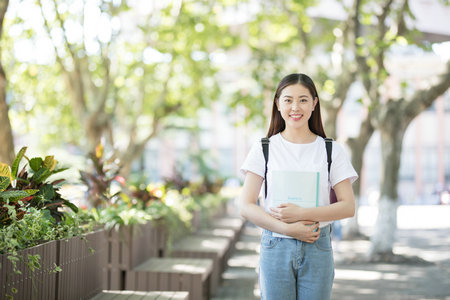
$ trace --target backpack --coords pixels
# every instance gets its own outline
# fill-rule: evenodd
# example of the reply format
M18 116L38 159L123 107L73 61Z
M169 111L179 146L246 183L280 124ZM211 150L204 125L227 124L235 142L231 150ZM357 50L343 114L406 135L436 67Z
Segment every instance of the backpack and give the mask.
M265 161L264 185L265 191L265 198L267 195L267 166L269 155L269 145L270 141L269 138L265 137L261 139ZM325 138L325 142L327 154L328 172L328 182L330 182L330 171L332 160L332 143L333 139L329 138ZM335 192L333 188L331 188L330 191L330 204L337 202L337 198Z

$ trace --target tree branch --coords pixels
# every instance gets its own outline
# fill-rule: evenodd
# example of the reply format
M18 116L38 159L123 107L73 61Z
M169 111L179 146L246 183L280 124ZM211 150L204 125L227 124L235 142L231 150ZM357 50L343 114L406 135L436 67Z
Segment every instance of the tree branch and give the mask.
M75 73L69 72L64 63L62 59L58 53L58 49L51 36L50 24L49 24L44 12L41 0L38 0L41 12L44 22L44 26L51 41L55 51L56 60L57 60L62 70L66 80L68 87L71 91L75 109L77 110L79 118L83 121L87 113L87 108L86 103L84 97L84 86L81 80L81 74L79 69L77 69L77 65L74 60L75 69ZM60 25L62 21L57 11L56 4L54 1L55 5L55 11L59 17ZM68 43L64 29L65 28L61 25L61 29L63 30L66 43ZM73 59L73 53L71 53Z
M303 64L305 61L306 57L308 57L310 48L309 45L309 40L308 35L303 29L303 25L301 21L301 20L297 14L293 14L291 10L286 6L286 2L285 1L281 1L282 9L283 7L284 12L288 14L290 20L291 20L292 24L294 24L298 31L302 42L303 47L303 51L300 51L300 60Z
M447 67L446 72L441 75L439 82L429 88L421 90L415 92L411 99L408 103L405 108L405 117L408 121L412 121L416 116L431 106L435 99L447 91L450 87L450 59L447 63Z
M352 21L350 26L353 38L353 46L355 58L357 64L357 68L361 77L362 77L362 82L370 98L375 99L377 97L371 97L371 92L373 89L373 85L370 78L370 73L371 71L368 65L367 65L365 57L359 52L363 51L362 47L358 44L358 40L362 35L362 26L359 20L360 12L361 8L362 0L354 0L352 8L352 12L353 16Z
M392 3L393 3L393 0L388 0L384 7L383 8L381 15L378 16L378 41L383 41L385 37L387 31L386 20L387 17L390 12ZM384 56L386 47L382 46L384 47L377 47L378 53L376 57L377 67L378 68L377 72L377 76L378 80L381 74L380 70L385 70L384 61Z

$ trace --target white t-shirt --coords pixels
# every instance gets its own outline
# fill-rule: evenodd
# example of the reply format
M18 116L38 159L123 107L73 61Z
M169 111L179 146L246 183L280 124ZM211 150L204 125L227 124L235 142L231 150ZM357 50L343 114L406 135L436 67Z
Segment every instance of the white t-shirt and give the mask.
M267 168L267 196L264 201L264 207L265 211L269 212L272 206L272 190L271 186L272 178L272 171L298 171L319 172L319 197L318 206L322 206L329 205L329 192L327 155L325 141L322 137L318 136L314 142L306 144L298 144L292 143L286 140L279 133L270 137L269 152L269 158ZM338 183L346 179L350 179L351 184L358 178L358 176L344 150L338 143L333 141L332 150L332 160L330 174L330 182L333 187ZM258 175L264 178L265 166L265 161L261 142L259 141L254 143L241 168L241 172L245 175L249 171ZM319 227L323 227L333 222L321 222ZM264 183L261 189L264 190Z

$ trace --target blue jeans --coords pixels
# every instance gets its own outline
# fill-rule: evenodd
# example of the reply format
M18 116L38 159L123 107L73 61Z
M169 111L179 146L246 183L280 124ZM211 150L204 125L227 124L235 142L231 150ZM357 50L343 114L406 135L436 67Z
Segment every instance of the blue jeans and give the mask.
M264 230L261 239L261 244L259 274L259 280L262 300L274 300L278 299L289 300L323 300L330 299L334 276L334 263L330 233L331 225L321 228L320 238L312 244L293 239L273 237L271 231Z

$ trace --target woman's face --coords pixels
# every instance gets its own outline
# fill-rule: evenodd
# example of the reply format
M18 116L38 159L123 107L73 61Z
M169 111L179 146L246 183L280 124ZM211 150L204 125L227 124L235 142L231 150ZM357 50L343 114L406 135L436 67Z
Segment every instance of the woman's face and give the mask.
M304 126L308 126L308 121L317 103L317 98L313 98L310 92L307 88L300 84L295 84L286 87L283 89L278 100L277 106L280 113L286 124L286 127L290 127L294 129L299 128Z

